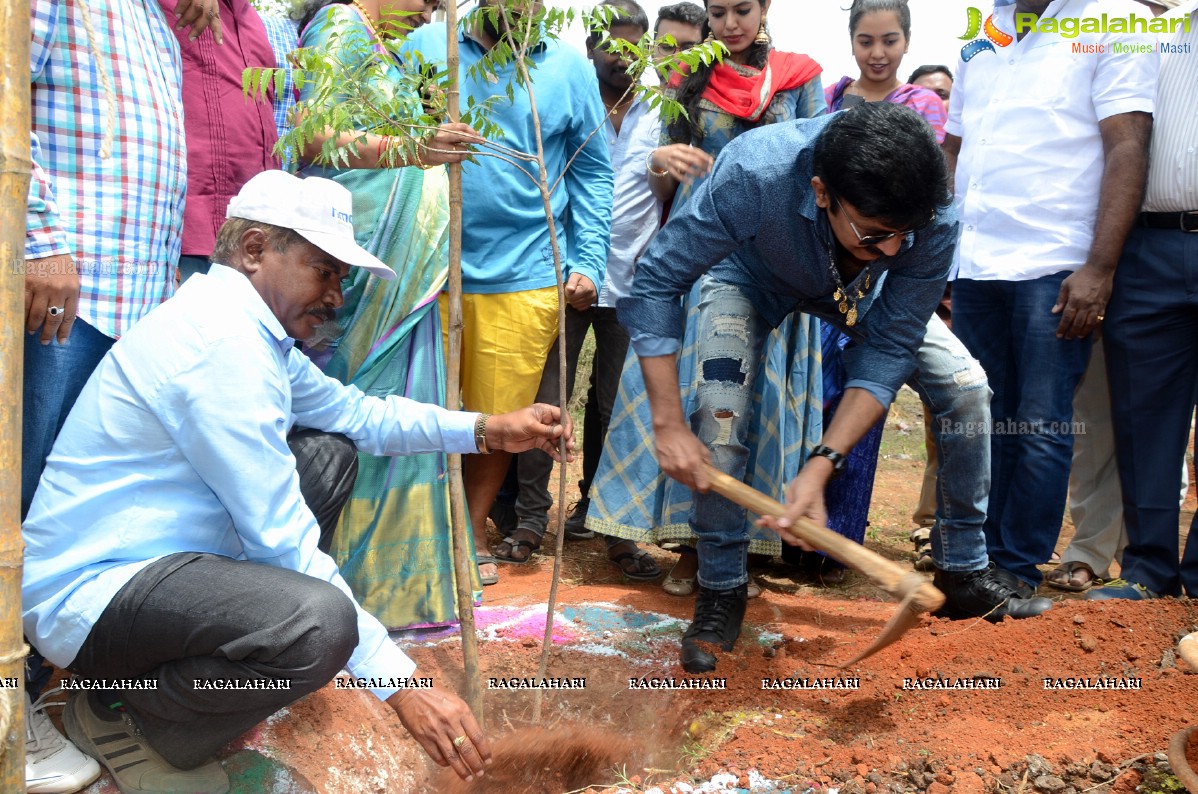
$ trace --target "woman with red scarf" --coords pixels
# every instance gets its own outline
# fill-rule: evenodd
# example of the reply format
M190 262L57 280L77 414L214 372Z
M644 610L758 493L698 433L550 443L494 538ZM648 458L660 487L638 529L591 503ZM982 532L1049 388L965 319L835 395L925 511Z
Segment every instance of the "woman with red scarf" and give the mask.
M724 146L743 131L765 124L820 115L824 112L822 88L819 78L822 68L808 56L774 50L770 44L766 20L770 0L706 0L707 20L703 30L707 42L718 40L728 50L723 62L702 66L687 74L675 73L668 84L675 99L684 106L688 117L681 117L664 130L662 146L654 151L648 163L652 190L664 202L685 200L695 180L704 177ZM676 193L681 182L683 190Z
M766 20L770 0L708 0L704 37L720 41L728 51L722 62L703 66L687 74L675 74L669 84L672 95L684 106L688 114L663 130L662 145L653 151L646 164L652 190L665 203L680 207L707 173L722 149L739 134L761 125L821 115L826 111L818 64L809 57L771 49ZM681 557L662 585L667 592L681 596L691 595L696 589L696 533L690 522L692 492L662 475L643 432L652 426L640 368L634 356L625 367L587 519L588 528L627 539L680 545ZM822 383L819 362L820 328L818 319L796 312L769 336L756 383L756 415L751 419L756 443L747 452L747 469L729 473L782 500L786 484L796 475L807 453L818 444L822 430ZM705 386L695 347L700 281L689 295L686 337L678 361L685 410L690 415L698 406L697 390ZM718 518L732 528L742 528L750 540L749 553L776 557L782 550L778 536L756 526L744 510L724 500ZM761 593L758 585L750 580L749 597Z

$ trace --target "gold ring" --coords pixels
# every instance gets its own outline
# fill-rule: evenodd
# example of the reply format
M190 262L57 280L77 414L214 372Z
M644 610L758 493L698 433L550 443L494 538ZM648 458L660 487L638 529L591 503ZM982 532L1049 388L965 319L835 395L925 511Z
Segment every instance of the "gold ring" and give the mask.
M467 737L463 734L462 736L456 737L452 742L455 748L460 748L466 741Z

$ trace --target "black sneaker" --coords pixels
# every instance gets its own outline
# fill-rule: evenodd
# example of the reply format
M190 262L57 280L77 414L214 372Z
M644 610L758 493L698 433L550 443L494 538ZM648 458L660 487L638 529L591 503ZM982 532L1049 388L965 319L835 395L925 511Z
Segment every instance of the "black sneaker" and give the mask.
M584 540L596 538L595 532L586 528L585 523L589 506L589 499L584 497L574 504L565 522L564 529L566 540Z
M937 570L933 580L935 586L943 592L946 598L945 605L934 615L954 619L962 619L982 617L992 622L999 622L1003 617L1024 618L1038 616L1052 607L1051 600L1041 597L1022 598L1006 583L996 576L996 568L992 564L982 570L965 572L949 572Z
M1016 594L1019 598L1029 599L1034 597L1037 589L1013 573L1005 569L999 568L992 563L990 567L993 569L993 576Z
M726 652L732 650L739 636L747 603L747 584L727 590L714 590L699 586L696 601L694 619L683 636L680 655L683 668L690 673L710 672L716 668L716 656L708 650L706 646L717 646Z

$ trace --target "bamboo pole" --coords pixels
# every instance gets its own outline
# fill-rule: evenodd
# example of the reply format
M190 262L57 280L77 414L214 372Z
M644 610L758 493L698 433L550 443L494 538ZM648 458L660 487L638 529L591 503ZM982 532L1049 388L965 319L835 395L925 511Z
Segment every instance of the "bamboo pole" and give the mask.
M461 455L450 455L448 459L454 564L459 618L466 680L464 698L481 726L484 722L484 717L478 643L473 610L472 574L470 558L473 536L466 507ZM450 238L449 243L449 334L447 397L450 408L459 406L463 323L462 306L461 242L462 236L462 164L452 162L449 167ZM444 4L447 31L448 115L450 122L460 122L459 54L457 36L457 10L455 1Z
M0 792L24 791L24 660L27 650L24 644L20 608L23 546L19 517L20 505L21 398L23 373L24 311L24 239L26 199L31 170L29 140L30 121L29 82L30 6L21 0L0 0L0 175L0 535Z

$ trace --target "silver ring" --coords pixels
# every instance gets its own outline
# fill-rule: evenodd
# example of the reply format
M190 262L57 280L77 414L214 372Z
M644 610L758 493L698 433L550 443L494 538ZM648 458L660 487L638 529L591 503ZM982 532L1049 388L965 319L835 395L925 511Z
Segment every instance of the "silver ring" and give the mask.
M53 306L48 307L47 312L50 316L55 317L63 314L65 310L63 307Z

